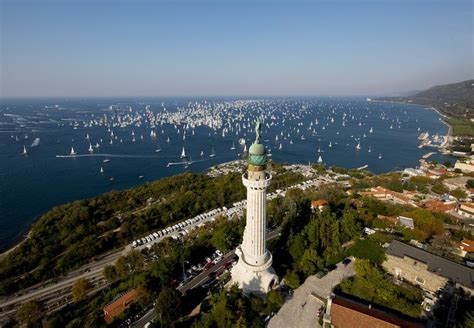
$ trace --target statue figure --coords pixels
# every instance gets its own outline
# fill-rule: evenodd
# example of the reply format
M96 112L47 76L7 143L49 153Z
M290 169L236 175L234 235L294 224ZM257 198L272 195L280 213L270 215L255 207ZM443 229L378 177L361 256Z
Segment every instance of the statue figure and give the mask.
M255 129L256 134L256 138L255 143L259 144L260 142L260 136L261 124L259 120L260 119L257 119Z

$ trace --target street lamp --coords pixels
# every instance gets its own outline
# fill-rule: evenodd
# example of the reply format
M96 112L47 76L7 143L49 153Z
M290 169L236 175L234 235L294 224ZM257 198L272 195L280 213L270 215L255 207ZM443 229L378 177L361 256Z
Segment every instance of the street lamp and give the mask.
M183 278L183 282L185 281L187 277L186 276L184 264L186 263L189 264L189 261L183 261L182 264Z

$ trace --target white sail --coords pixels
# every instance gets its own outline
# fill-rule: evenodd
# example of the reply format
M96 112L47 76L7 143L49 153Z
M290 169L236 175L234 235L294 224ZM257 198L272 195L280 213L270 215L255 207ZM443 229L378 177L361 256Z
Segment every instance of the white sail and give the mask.
M320 155L317 161L318 163L322 163L323 161L321 156Z
M181 157L182 158L186 158L187 156L185 152L185 148L183 146L182 150L180 158Z
M71 147L70 155L73 156L77 154L74 149L75 148Z
M23 146L23 155L27 155L27 153L26 146Z

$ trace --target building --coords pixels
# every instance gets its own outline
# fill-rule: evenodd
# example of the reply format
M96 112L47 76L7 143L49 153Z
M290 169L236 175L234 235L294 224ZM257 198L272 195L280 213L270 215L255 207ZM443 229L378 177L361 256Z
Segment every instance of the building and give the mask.
M397 204L410 205L416 207L415 202L410 198L414 197L414 194L405 195L400 193L389 190L379 186L378 187L372 188L368 191L364 192L361 192L362 195L372 197L384 201L389 201Z
M112 302L106 305L103 310L104 312L104 319L108 324L115 318L127 310L133 302L134 303L138 298L139 294L135 289L132 289L121 295Z
M424 176L425 174L424 170L411 168L407 168L405 169L404 169L403 173L406 174L411 177L418 176Z
M461 161L463 160L457 160L454 167L455 169L459 169L463 172L467 173L474 172L474 162L472 159L470 160Z
M458 208L457 213L466 218L474 219L474 203L467 202L465 203L461 203L459 207Z
M386 259L382 264L384 269L398 278L420 286L422 288L431 292L435 292L446 285L450 281L461 287L467 291L474 294L474 270L466 266L459 264L416 247L394 240L386 250Z
M318 210L321 211L328 207L328 202L326 200L320 199L322 200L313 200L311 203L311 207L312 211Z
M270 173L266 171L267 158L265 148L260 142L260 121L256 122L256 139L249 149L248 166L247 172L242 175L242 179L243 183L247 189L247 200L246 223L242 244L238 246L235 252L239 258L238 262L233 268L231 272L232 278L232 283L237 283L245 293L251 293L258 294L267 293L274 285L278 283L278 278L272 267L272 255L266 248L266 190L270 184L272 177Z
M332 327L339 328L395 328L399 327L414 328L420 328L424 326L419 322L412 319L408 319L397 313L382 309L367 302L357 301L338 295L336 295L333 299L329 298L327 304L326 312L323 319L323 327L326 328Z
M424 208L430 211L435 212L450 213L454 212L458 204L454 201L444 202L437 200L431 200L421 203L420 207Z
M466 189L466 185L468 180L473 178L470 177L460 176L459 177L451 178L443 180L443 184L451 191L459 188L460 189Z
M459 247L461 251L461 256L463 256L464 257L470 253L474 253L474 241L464 238L461 242L460 241Z
M398 217L399 223L400 225L408 228L413 230L414 228L414 222L412 218L404 217L405 216L400 216Z

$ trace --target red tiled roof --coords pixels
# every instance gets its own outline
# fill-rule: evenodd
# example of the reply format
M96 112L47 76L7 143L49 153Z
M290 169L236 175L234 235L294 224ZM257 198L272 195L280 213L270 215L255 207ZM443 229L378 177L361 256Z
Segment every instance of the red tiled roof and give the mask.
M447 204L443 202L437 200L433 200L433 201L424 202L422 206L428 210L435 212L447 212L457 207L456 203Z
M138 292L134 289L132 289L127 292L115 300L104 307L104 312L105 316L104 318L107 323L111 322L114 318L118 316L126 310L132 303L136 301L138 297Z
M418 328L422 327L422 325L417 323L406 320L400 317L383 311L368 307L365 305L348 299L337 297L332 301L331 310L331 323L338 328L393 328L397 327Z
M311 203L311 207L315 208L320 206L324 206L328 204L329 203L325 200L313 200Z
M464 238L461 242L460 247L463 250L469 253L474 253L474 241L470 240Z

